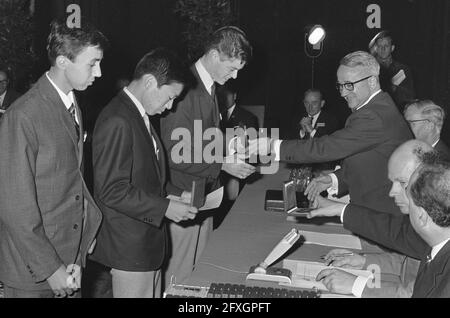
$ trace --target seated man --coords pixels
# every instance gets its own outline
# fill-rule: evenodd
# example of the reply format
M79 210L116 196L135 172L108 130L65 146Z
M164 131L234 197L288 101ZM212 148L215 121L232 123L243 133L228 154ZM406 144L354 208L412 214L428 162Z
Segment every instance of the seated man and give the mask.
M430 100L415 100L405 106L404 112L404 116L410 127L416 139L423 141L431 145L434 149L438 151L445 160L450 160L450 150L444 142L440 139L441 133L445 118L445 110Z
M403 166L403 172L395 177L390 173L390 178L394 180L391 194L396 195L396 203L402 207L402 212L409 211L409 217L383 214L363 207L350 204L346 206L339 203L327 203L319 197L321 207L325 207L311 212L311 216L325 216L340 215L346 228L356 233L383 245L414 257L420 258L421 262L413 290L412 297L450 297L450 267L446 268L447 259L450 253L450 247L448 243L450 236L449 208L450 202L447 194L450 187L450 166L448 162L440 161L434 152L428 152L417 157L422 162L412 175L409 181L405 177L405 172L413 167L410 163ZM322 280L326 287L333 292L348 294L363 290L355 286L363 282L362 287L365 294L378 293L383 289L370 291L371 286L366 284L367 280L336 269L328 269L318 273L317 280ZM398 155L398 149L394 153L389 162L390 172L392 171L394 155ZM406 194L408 203L403 202ZM382 282L381 288L389 283ZM399 148L404 148L410 141ZM431 255L427 256L431 250Z
M258 120L256 116L248 111L238 106L236 102L237 98L237 93L236 88L231 84L227 83L217 89L217 97L221 114L221 121L220 128L225 135L227 128L235 128L239 127L243 129L254 128L256 132L258 129ZM225 193L227 198L232 201L236 199L246 182L245 180L241 180L229 174L221 174L221 180L225 187Z
M303 104L304 106L304 111L302 111L299 119L296 115L294 122L291 128L290 138L306 139L328 135L339 129L339 123L335 116L323 108L325 104L325 101L320 90L312 88L307 90L304 94Z

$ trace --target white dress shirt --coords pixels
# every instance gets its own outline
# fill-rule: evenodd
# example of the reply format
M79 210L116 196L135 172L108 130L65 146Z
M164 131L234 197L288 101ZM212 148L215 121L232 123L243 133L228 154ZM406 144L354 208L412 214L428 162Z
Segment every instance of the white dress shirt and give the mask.
M152 139L156 156L158 160L159 158L159 149L157 145L156 141L150 129L150 124L148 116L143 106L140 102L127 88L128 87L124 87L123 90L130 98L133 102L134 103L143 119L147 129Z
M67 94L66 94L54 83L50 77L49 76L47 71L45 74L45 75L52 85L56 90L62 100L64 104L68 111L72 104L76 105L75 104L74 94L72 90ZM78 124L80 124L79 119L79 115L77 112L76 107L75 110L75 114L76 112L75 120L76 120Z

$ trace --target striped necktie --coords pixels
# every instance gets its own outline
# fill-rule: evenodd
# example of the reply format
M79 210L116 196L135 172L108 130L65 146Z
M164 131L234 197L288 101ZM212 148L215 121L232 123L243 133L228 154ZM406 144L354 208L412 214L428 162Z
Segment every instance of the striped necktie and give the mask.
M68 109L74 123L75 128L77 135L78 141L80 137L80 128L78 122L77 123L76 110L74 104L72 104Z
M149 116L146 114L144 114L143 117L147 130L152 140L154 148L155 153L158 160L159 160L159 149L157 145L156 141L151 131Z

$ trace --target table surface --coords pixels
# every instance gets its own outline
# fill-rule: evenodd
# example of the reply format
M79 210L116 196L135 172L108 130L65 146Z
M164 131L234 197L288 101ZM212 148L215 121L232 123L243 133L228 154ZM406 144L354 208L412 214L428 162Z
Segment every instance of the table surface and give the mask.
M205 249L196 265L195 269L186 284L193 286L208 286L213 282L217 282L241 284L246 284L246 276L251 266L256 265L263 261L276 245L292 228L296 228L300 231L308 231L341 234L352 234L338 223L331 223L329 218L314 219L298 218L294 221L288 221L286 213L280 212L264 211L264 204L265 193L267 189L274 189L281 190L283 182L289 179L289 170L284 165L280 165L280 169L277 174L261 176L259 180L246 185L222 223L211 235ZM280 266L283 259L303 260L321 262L320 257L335 247L310 244L297 244L273 266ZM378 248L362 240L363 251L373 251ZM263 286L268 285L264 281Z

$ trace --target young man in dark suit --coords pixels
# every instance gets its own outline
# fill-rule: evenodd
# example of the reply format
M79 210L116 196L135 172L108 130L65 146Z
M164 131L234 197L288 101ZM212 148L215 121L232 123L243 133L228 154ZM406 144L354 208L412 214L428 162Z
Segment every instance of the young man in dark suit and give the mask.
M227 26L215 31L206 41L204 55L190 68L197 81L196 86L188 90L185 96L177 103L175 111L169 113L161 119L161 137L169 155L170 180L177 186L185 190L191 190L193 180L205 179L207 193L219 188L220 184L219 174L223 171L241 179L245 178L255 171L254 166L234 160L228 161L221 157L212 162L203 156L203 151L210 141L203 139L203 132L220 130L220 114L215 94L215 82L222 85L231 78L235 78L251 56L251 47L243 31L233 26ZM197 218L194 222L170 223L170 230L172 245L172 254L169 260L165 276L166 287L173 275L177 282L181 283L188 278L192 271L196 260L200 257L212 228L212 216ZM172 154L172 149L178 149L183 146L183 152L191 155L187 161L177 161ZM173 138L172 133L177 129L182 129L190 133L188 140Z
M380 67L375 58L367 52L358 51L349 54L343 58L337 71L337 88L342 96L347 102L352 113L348 118L344 128L336 131L330 135L304 140L274 140L270 143L268 139L260 138L259 145L255 144L251 147L254 152L257 145L261 154L266 154L269 144L276 160L297 163L316 163L342 159L342 168L337 170L333 173L315 178L309 184L305 192L309 199L314 199L319 193L330 188L337 192L338 196L349 194L351 202L364 205L388 213L401 213L388 195L390 183L387 177L387 161L394 149L403 142L412 138L410 130L395 105L391 97L380 89L378 77Z
M0 67L0 118L6 110L16 99L20 97L20 94L10 87L9 86L10 83L8 73L6 69L1 69Z
M28 92L16 101L13 107L8 108L0 123L0 202L0 280L5 284L5 297L61 297L74 294L81 285L80 267L85 265L86 256L93 245L94 239L101 221L101 214L83 179L83 132L81 112L75 99L73 90L86 90L101 73L100 65L107 39L98 31L86 25L81 28L70 29L64 23L52 22L47 48L51 67Z
M450 254L450 202L448 194L450 190L450 165L447 161L443 161L432 151L425 154L417 154L422 158L421 163L414 171L408 181L401 179L394 181L391 192L401 194L403 209L408 215L399 216L380 213L364 207L351 204L346 206L335 202L326 202L321 198L319 204L321 208L311 212L311 216L333 216L340 215L346 228L369 239L373 240L387 247L421 260L411 297L450 297L450 265L448 261ZM356 276L336 269L322 271L318 276L331 291L341 293L351 293L354 287ZM409 169L398 162L396 167L405 172ZM397 190L394 189L396 181L398 185ZM407 175L399 173L399 177Z
M113 296L118 298L129 297L161 297L161 274L160 269L168 254L170 244L166 218L176 222L195 219L197 209L189 205L190 193L180 189L167 182L166 171L166 156L161 142L150 122L149 117L161 113L167 109L171 109L173 101L180 95L188 78L189 72L171 52L161 48L147 53L137 64L132 81L103 109L96 123L93 138L94 191L95 197L104 215L104 220L97 239L97 246L91 258L111 268ZM166 198L167 193L180 196L185 202Z

